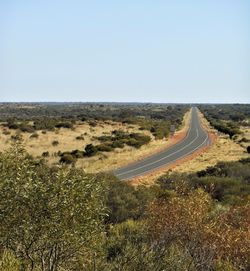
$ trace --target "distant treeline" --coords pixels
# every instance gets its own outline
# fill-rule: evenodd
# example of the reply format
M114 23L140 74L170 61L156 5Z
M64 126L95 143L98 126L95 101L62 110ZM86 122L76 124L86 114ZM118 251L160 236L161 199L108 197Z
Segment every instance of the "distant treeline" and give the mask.
M240 134L240 126L250 126L250 104L227 104L225 105L200 105L199 107L202 112L207 119L213 127L219 131L229 135L231 139L234 135Z
M141 130L149 130L157 139L161 139L169 135L170 127L173 124L177 129L182 122L184 113L189 109L189 105L176 105L154 104L74 104L70 103L68 104L35 104L31 105L19 104L2 104L0 107L0 112L1 120L5 122L5 125L11 129L18 129L24 132L30 132L32 133L36 130L52 130L56 128L73 128L76 121L88 122L92 127L96 126L96 121L112 121L139 125Z

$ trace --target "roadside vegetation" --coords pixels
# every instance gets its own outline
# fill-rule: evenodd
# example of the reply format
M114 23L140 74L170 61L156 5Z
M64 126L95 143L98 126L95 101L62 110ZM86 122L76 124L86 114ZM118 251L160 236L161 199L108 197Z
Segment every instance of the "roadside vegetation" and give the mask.
M0 269L9 271L30 270L42 271L119 270L192 270L196 271L203 270L229 271L249 270L250 223L249 216L250 182L250 160L246 159L235 162L223 163L192 174L165 174L151 187L140 186L134 187L119 181L113 175L99 174L86 174L83 170L68 166L51 167L39 160L32 158L24 149L20 142L16 141L10 149L0 154L0 211Z
M250 104L237 104L235 105L200 105L199 107L206 118L215 129L222 133L227 135L236 142L240 144L246 148L249 146L250 139L248 133L250 126Z
M112 103L102 104L94 103L90 104L86 103L73 104L69 103L63 104L48 104L44 103L32 104L5 104L0 104L0 114L2 121L0 128L0 149L4 150L10 145L11 141L17 138L22 138L25 148L33 157L38 159L43 158L51 165L55 165L59 163L73 164L77 167L81 167L90 172L96 172L102 170L103 166L95 160L106 163L109 169L111 167L120 166L127 161L126 157L117 160L115 164L108 159L113 156L117 157L121 153L134 157L138 157L140 153L148 149L148 153L157 151L156 147L161 148L169 137L171 124L177 130L181 128L183 121L184 114L188 111L188 106L184 105L140 104L118 104Z

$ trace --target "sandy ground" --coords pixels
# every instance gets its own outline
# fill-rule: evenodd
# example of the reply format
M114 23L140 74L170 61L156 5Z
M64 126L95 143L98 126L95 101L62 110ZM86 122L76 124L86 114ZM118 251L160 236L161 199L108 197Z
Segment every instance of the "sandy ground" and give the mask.
M38 134L38 138L30 138L31 134L29 133L21 133L23 139L23 143L26 149L29 153L35 157L43 155L41 154L47 151L51 154L48 160L49 163L53 163L59 161L55 154L59 151L71 151L76 149L83 150L87 144L91 143L94 144L99 144L99 141L94 139L94 138L102 135L109 134L114 130L120 129L129 132L142 132L139 130L139 126L134 125L130 125L114 122L109 121L107 122L97 122L97 126L95 127L90 126L88 123L82 122L76 124L74 129L59 128L54 131L47 131L45 135L41 131L35 132ZM2 127L1 125L0 132L0 151L4 150L9 147L11 142L10 137L16 134L16 130L10 130ZM83 136L85 140L77 140L76 137L79 136ZM52 143L54 141L58 141L60 143L56 146L53 146ZM146 134L151 134L147 131L142 131Z
M143 146L139 149L127 146L122 149L116 149L111 152L103 152L93 157L80 159L77 160L76 166L82 168L87 172L92 173L102 171L108 171L123 166L141 159L154 153L162 150L177 142L179 140L184 137L190 120L190 111L184 115L182 127L176 132L175 136L167 139L155 140L151 133L148 131L141 131L137 125L131 125L108 121L104 122L98 121L96 127L92 127L87 123L80 123L76 124L74 129L67 129L63 128L53 131L49 131L44 134L40 131L37 132L39 138L30 138L31 133L21 133L23 140L25 149L32 155L35 157L41 156L43 152L49 152L50 156L46 159L50 165L57 163L59 159L57 155L56 155L58 151L71 151L76 149L83 150L88 143L97 144L101 143L93 138L103 135L109 135L114 130L120 129L129 133L136 132L143 133L152 137L152 141L148 144ZM10 145L11 141L10 139L11 135L15 135L16 131L7 129L0 125L0 151L7 149ZM82 135L85 140L77 140L76 137ZM60 143L56 146L52 145L52 141L57 141Z

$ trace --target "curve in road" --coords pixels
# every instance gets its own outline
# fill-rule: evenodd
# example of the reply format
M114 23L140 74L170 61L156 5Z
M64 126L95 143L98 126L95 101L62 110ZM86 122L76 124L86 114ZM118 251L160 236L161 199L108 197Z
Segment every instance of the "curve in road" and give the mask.
M191 118L190 122L189 129L186 136L183 140L169 148L163 151L153 155L144 159L122 168L115 170L114 173L120 180L128 180L136 177L145 175L153 171L162 167L173 163L178 160L187 156L193 153L204 146L210 144L207 132L201 126L198 114L198 110L196 107L192 107L191 112Z

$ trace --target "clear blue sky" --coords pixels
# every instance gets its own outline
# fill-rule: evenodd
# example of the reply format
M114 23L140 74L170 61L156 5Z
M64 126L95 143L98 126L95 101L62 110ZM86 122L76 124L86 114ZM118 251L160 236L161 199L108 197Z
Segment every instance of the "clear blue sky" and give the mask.
M28 0L1 0L0 5L0 101L118 101L167 102L250 102L250 1L245 0L150 0L130 0L122 1L98 0L94 1L74 0L44 0L40 1Z

